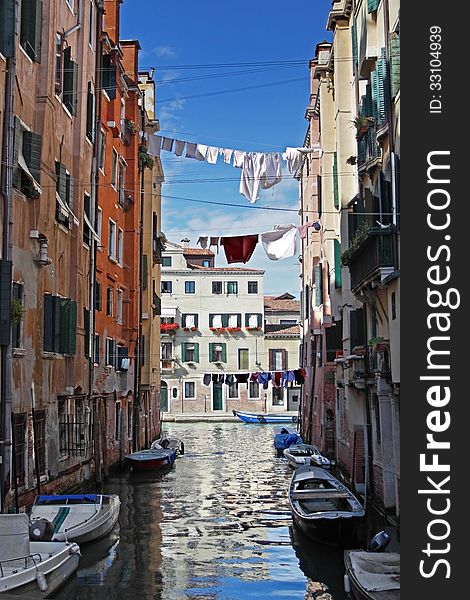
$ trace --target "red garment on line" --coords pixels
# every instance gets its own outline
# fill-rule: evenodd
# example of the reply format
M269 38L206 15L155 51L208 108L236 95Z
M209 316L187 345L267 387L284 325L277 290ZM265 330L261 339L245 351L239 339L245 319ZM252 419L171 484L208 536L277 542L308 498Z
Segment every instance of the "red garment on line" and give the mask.
M245 263L249 261L258 242L258 234L252 235L228 237L222 237L219 244L223 245L228 264L240 262Z

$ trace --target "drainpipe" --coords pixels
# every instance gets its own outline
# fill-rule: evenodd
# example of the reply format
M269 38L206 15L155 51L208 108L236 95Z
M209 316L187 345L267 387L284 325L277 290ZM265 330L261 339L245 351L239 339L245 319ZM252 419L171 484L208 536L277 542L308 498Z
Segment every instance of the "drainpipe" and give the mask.
M16 49L18 25L18 0L13 3L13 43L12 56L6 58L6 76L3 131L2 152L3 165L0 190L3 197L3 235L1 253L2 273L6 271L1 284L7 288L2 290L3 301L11 299L12 277L11 279L12 259L13 192L14 126L14 91L16 72ZM10 462L12 395L12 356L11 335L1 347L0 374L0 512L4 512L5 488L5 481L10 479ZM8 315L5 327L10 327L10 316Z

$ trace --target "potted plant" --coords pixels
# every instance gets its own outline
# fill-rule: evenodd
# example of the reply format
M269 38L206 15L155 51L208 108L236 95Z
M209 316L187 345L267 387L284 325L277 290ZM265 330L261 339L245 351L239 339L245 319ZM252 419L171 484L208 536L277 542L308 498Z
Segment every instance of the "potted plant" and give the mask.
M152 169L154 165L154 159L148 154L146 150L142 149L139 152L139 162L143 170L145 168Z
M359 141L363 138L368 131L369 127L374 124L374 119L371 117L367 117L363 115L359 115L354 118L351 122L356 129L356 137Z
M24 311L23 306L20 300L19 300L15 298L11 300L11 319L13 323L18 323L22 320L24 315Z
M125 124L129 133L134 136L137 130L135 122L133 120L125 118Z

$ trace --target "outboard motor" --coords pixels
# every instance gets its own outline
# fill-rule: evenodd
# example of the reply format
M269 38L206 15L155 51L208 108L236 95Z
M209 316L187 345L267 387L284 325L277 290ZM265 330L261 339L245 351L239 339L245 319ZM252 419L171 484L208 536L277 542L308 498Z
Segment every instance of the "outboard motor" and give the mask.
M367 552L380 552L384 551L389 544L391 540L390 536L386 531L381 531L374 536L367 547Z
M53 537L55 528L52 522L44 518L40 518L35 520L30 523L29 530L30 541L51 541L52 537Z

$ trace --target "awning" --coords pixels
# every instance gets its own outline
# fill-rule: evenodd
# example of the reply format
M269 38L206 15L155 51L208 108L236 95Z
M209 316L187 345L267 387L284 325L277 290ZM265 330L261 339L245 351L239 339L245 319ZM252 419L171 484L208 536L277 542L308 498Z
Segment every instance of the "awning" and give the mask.
M176 317L176 308L174 307L162 307L161 310L161 317Z

